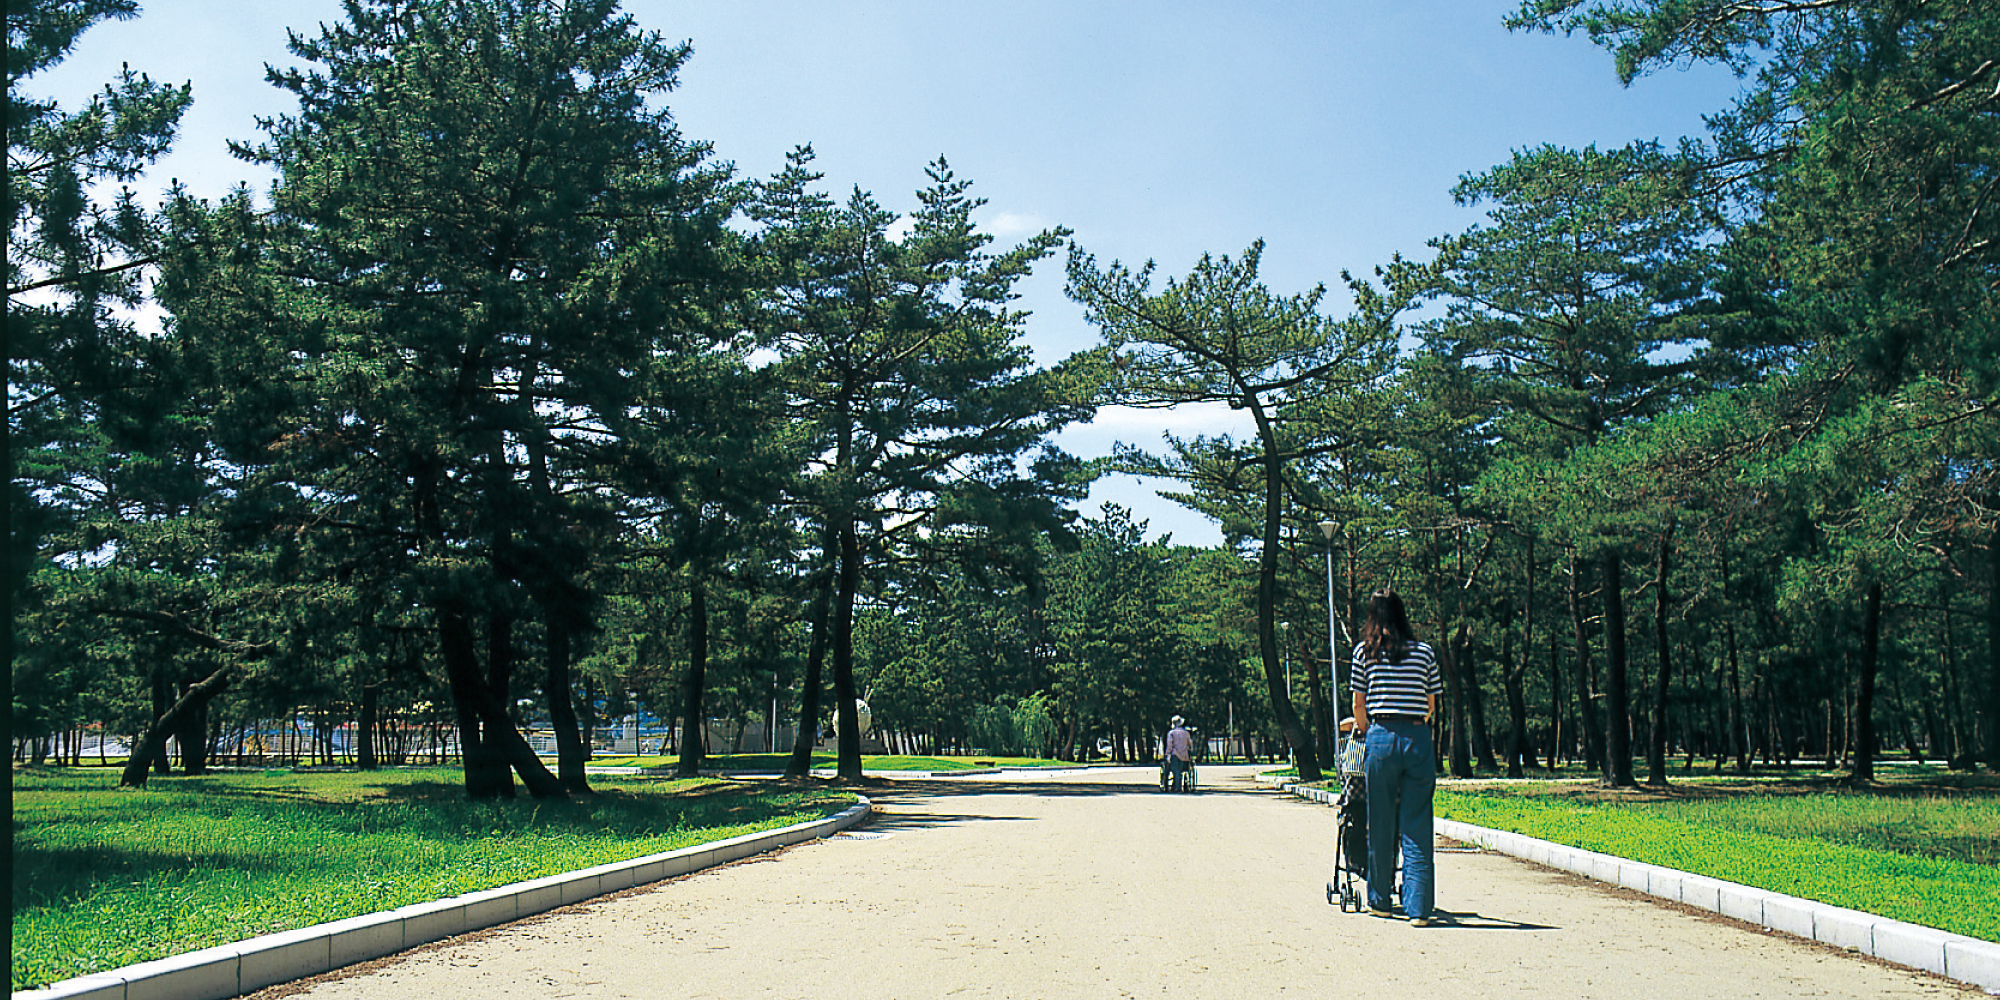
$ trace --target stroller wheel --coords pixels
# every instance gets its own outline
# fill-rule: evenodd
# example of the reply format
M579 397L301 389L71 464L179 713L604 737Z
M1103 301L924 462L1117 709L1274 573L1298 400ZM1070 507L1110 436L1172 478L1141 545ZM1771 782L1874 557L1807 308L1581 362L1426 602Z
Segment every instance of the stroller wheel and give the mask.
M1338 898L1340 895L1332 883L1326 885L1327 902L1330 904L1342 903L1344 911L1344 900Z

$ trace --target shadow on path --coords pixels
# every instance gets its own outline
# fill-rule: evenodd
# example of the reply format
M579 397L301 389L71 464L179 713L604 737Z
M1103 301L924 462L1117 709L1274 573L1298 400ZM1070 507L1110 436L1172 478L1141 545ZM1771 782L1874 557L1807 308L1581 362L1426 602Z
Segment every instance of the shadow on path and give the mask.
M1556 925L1538 924L1487 916L1475 911L1455 911L1438 908L1433 911L1433 924L1429 929L1436 930L1462 929L1467 930L1548 931L1560 930ZM1369 917L1375 920L1401 922L1403 917L1370 912Z
M1475 911L1453 911L1441 909L1434 910L1434 918L1438 921L1432 929L1502 930L1521 931L1547 931L1560 929L1553 925L1531 923L1486 916Z

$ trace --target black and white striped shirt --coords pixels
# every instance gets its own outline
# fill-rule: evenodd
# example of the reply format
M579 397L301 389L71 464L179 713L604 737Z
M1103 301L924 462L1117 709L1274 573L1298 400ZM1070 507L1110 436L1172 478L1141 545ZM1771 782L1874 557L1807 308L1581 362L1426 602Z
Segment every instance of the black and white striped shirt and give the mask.
M1401 659L1395 662L1377 661L1371 663L1366 660L1361 645L1356 645L1353 656L1352 690L1364 697L1364 706L1369 716L1385 715L1423 717L1429 713L1428 695L1442 693L1441 674L1432 648L1419 640L1406 643Z

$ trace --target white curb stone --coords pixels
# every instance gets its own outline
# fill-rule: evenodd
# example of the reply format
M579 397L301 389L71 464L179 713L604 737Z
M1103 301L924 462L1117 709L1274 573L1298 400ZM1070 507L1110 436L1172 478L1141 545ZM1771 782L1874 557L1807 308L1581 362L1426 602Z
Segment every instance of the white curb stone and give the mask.
M1628 861L1618 864L1618 884L1626 888L1643 893L1658 895L1664 894L1651 888L1653 867L1649 865L1637 864ZM1678 898L1677 890L1673 898Z
M1813 913L1813 938L1833 946L1854 950L1866 954L1876 954L1874 939L1875 927L1884 920L1876 915L1845 908L1822 905Z
M513 921L519 916L516 895L505 886L467 894L459 897L463 902L467 927L486 927Z
M1718 912L1729 917L1760 925L1765 925L1764 902L1770 894L1766 891L1726 882L1720 891Z
M1766 897L1763 903L1763 923L1767 927L1800 937L1813 938L1815 911L1819 905L1806 900L1775 894Z
M1730 884L1714 878L1684 872L1681 882L1681 892L1680 901L1688 905L1714 912L1721 912L1721 891Z
M1946 971L1946 943L1955 936L1932 928L1888 920L1876 928L1873 937L1874 955L1883 960L1944 975Z
M269 986L323 973L332 969L329 937L310 927L254 938L238 946L239 976L238 989L247 993Z
M2000 946L1991 943L1959 935L1949 935L1945 945L1945 977L1975 984L1993 994L2000 995Z
M180 1000L193 997L228 997L239 992L239 962L234 951L211 948L136 965L121 971L126 981L126 1000Z
M370 914L317 925L329 937L331 948L330 960L333 969L366 961L399 951L404 947L401 920L387 919L387 914Z
M1687 874L1680 871L1652 866L1646 866L1648 870L1648 888L1641 890L1657 897L1678 901L1682 901L1684 894L1683 883Z
M94 974L58 982L49 989L14 993L15 997L31 997L35 1000L124 1000L126 983L121 976L105 974Z
M469 930L465 923L463 902L457 898L409 905L389 912L400 919L403 926L403 947L407 948L447 938Z

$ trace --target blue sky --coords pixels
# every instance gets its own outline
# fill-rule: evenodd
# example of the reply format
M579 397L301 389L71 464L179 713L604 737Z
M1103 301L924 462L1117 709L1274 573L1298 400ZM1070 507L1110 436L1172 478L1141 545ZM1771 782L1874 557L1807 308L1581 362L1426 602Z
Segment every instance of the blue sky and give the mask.
M1203 252L1234 254L1264 238L1264 281L1281 294L1337 282L1342 268L1364 273L1394 253L1423 258L1426 241L1477 222L1478 210L1453 206L1448 191L1459 178L1503 162L1512 150L1545 144L1620 146L1630 141L1703 134L1701 115L1725 108L1740 83L1714 66L1662 73L1620 87L1608 56L1584 39L1505 32L1506 0L1242 0L1014 0L988 3L902 0L626 0L639 25L695 46L669 104L682 130L752 177L774 173L791 147L812 142L829 189L839 195L858 185L894 211L912 210L925 165L941 155L988 201L979 221L1005 245L1057 224L1100 260L1157 261L1163 274L1185 273ZM193 81L195 100L173 155L154 172L153 184L176 176L200 194L218 195L242 180L261 188L269 179L226 155L225 139L256 139L255 117L289 112L284 94L262 82L263 64L291 66L284 29L310 32L341 15L337 0L143 0L139 19L92 28L67 62L25 86L72 107L125 63L163 82ZM1105 454L1116 439L1152 448L1165 428L1184 434L1232 431L1226 410L1110 411L1057 441L1077 455ZM1050 259L1022 287L1030 343L1045 362L1091 345L1097 335L1062 293L1061 259ZM1211 544L1220 536L1205 520L1155 496L1154 485L1118 476L1098 484L1091 501L1120 503L1182 543Z

